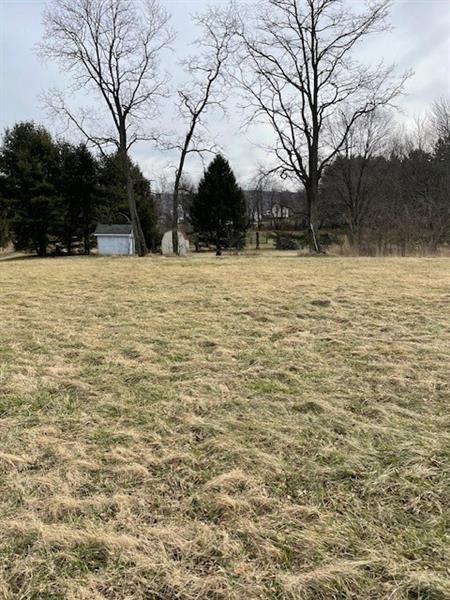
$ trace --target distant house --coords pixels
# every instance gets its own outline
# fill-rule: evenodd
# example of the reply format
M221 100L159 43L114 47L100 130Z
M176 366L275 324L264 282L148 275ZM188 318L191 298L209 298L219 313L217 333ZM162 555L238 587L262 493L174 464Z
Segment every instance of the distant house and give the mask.
M135 252L135 243L133 231L131 224L114 224L110 225L106 224L98 224L94 233L97 240L98 253L102 255L133 255Z
M276 203L271 207L270 212L270 216L277 219L289 219L290 214L290 210L288 206L281 205L280 203Z

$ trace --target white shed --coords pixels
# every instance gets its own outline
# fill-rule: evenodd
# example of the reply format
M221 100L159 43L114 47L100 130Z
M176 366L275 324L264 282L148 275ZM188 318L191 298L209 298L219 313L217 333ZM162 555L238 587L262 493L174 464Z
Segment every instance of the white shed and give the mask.
M135 244L133 230L131 224L114 224L110 225L106 224L98 224L94 233L97 240L98 253L102 255L133 255L135 252Z

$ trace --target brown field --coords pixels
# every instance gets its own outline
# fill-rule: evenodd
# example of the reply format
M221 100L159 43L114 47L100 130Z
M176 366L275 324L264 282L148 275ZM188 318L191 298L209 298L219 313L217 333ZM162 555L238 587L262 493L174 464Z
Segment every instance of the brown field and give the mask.
M450 597L448 543L449 467L450 259L385 259L268 257L236 257L188 259L63 259L2 261L0 265L0 599L147 599L375 599L436 600Z

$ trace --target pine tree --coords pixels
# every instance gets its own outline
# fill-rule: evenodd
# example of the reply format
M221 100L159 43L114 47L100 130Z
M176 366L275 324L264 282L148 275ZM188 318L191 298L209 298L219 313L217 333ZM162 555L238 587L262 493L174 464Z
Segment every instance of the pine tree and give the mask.
M58 151L50 135L45 129L30 122L24 122L6 130L0 154L0 170L4 179L3 185L5 198L9 201L11 217L10 224L14 243L17 249L26 250L34 250L39 256L45 256L51 244L55 241L61 217L61 209L55 185L58 171Z
M222 155L218 155L211 163L199 185L198 192L194 197L190 212L191 221L195 232L201 241L215 246L217 255L221 254L222 249L234 247L240 249L245 245L245 234L248 227L245 200L243 192L237 183L228 161Z
M83 254L89 254L90 250L91 235L95 228L96 222L95 217L97 182L97 161L84 144L74 146L68 143L60 143L59 148L59 166L58 191L61 196L63 208L63 216L59 236L68 254L72 254L75 248L81 244Z

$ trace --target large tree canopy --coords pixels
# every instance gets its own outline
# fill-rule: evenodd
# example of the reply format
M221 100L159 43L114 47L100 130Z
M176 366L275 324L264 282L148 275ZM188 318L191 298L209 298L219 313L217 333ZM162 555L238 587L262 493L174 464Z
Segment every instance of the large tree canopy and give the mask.
M371 67L358 63L354 51L359 42L371 34L385 30L390 0L373 0L359 13L354 12L341 0L260 0L241 25L242 52L238 57L238 78L248 100L251 120L261 120L271 126L276 141L272 149L275 160L274 170L304 186L307 200L311 250L320 250L317 239L319 183L325 168L330 164L343 146L348 135L357 122L380 107L388 105L401 90L404 78L395 78L392 67L385 67L381 64ZM346 115L345 127L341 128L339 136L333 135L333 123Z

